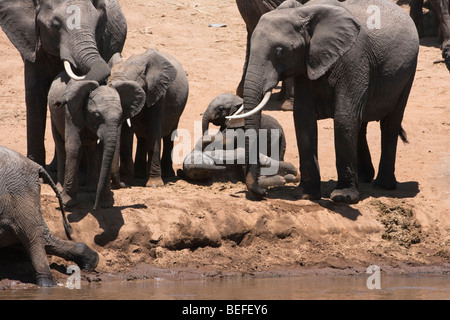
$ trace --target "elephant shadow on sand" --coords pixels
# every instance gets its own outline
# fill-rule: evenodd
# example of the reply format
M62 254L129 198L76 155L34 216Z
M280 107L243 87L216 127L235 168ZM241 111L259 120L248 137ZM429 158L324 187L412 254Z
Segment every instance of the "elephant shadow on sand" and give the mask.
M92 210L92 206L87 201L86 203L82 202L75 208L68 209L68 219L70 223L76 223L82 221L89 213L97 220L99 229L103 229L103 232L99 233L94 236L94 241L96 245L103 247L116 240L119 234L120 230L125 224L123 217L122 211L128 208L143 209L147 208L147 206L143 204L137 204L125 206L116 206L109 208L103 208L100 210Z
M397 199L401 199L414 198L420 191L418 181L408 181L406 182L397 182L397 190L386 190L374 187L369 183L364 183L360 184L361 196L361 201L370 197L376 198L385 197ZM361 214L361 211L349 204L336 202L331 200L330 196L337 183L335 180L331 180L321 182L322 188L322 199L318 200L312 201L322 207L339 214L343 217L353 221L356 221ZM299 190L298 186L283 186L269 189L267 193L267 198L272 199L282 199L290 201L301 201L301 193Z

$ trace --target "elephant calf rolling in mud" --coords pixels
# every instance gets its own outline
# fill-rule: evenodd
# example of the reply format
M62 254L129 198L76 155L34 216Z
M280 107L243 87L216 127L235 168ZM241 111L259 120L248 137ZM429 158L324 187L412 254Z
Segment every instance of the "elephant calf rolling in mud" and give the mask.
M70 261L74 261L82 268L88 270L94 270L98 263L98 254L83 243L62 240L52 235L42 216L40 200L40 177L47 179L59 198L63 217L64 228L67 235L70 239L71 229L64 212L60 195L55 185L45 170L34 162L19 154L4 147L0 147L0 247L6 247L20 242L28 253L35 271L37 285L46 287L55 285L48 263L46 254L56 255Z

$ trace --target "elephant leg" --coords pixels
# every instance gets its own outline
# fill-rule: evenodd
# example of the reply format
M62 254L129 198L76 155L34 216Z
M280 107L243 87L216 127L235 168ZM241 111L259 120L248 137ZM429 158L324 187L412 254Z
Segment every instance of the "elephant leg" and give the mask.
M125 123L121 127L120 152L120 167L119 172L118 183L123 187L122 183L126 186L131 186L133 179L134 175L133 152L134 133L132 128Z
M358 115L360 109L366 102L365 94L359 99L359 103L355 104L355 100L348 97L354 97L354 94L351 94L342 88L340 93L336 99L334 119L334 126L336 162L338 177L338 182L336 187L331 194L330 198L336 202L355 203L359 202L358 179L358 138L360 133L361 125Z
M17 216L14 227L12 228L13 232L17 237L27 252L30 258L35 271L37 285L44 287L56 286L49 266L45 249L44 236L44 231L46 227L44 220L42 218L40 202L40 186L37 180L31 187L27 195L20 197L16 200L15 211L14 216Z
M147 139L142 137L137 137L137 146L135 158L134 173L134 177L140 179L146 179L147 175Z
M381 135L381 155L377 177L373 183L374 186L390 190L397 188L397 183L395 175L395 165L397 144L399 135L402 131L401 124L404 112L410 92L414 76L412 77L403 91L394 111L385 118L380 121Z
M46 253L50 255L54 255L62 258L68 261L72 261L76 263L81 269L88 270L94 270L98 264L99 260L98 254L87 246L86 244L77 242L63 240L53 236L47 228L46 233L47 234L45 238L46 240L45 247Z
M91 144L84 146L87 163L86 186L86 191L89 193L95 193L96 191L99 178L100 169L101 165L101 154L100 156L101 151L98 149L101 149L100 145Z
M162 98L157 104L150 108L147 114L146 125L147 123L146 131L148 159L148 164L147 168L148 174L148 180L146 184L147 187L159 187L164 185L161 176L161 145L162 135L161 112L164 105L164 98Z
M166 136L163 139L163 151L161 160L162 176L162 177L167 178L171 178L176 176L174 169L173 171L172 151L174 146L174 142L172 139L171 134Z
M65 159L66 159L65 153L64 140L61 136L52 121L52 131L53 137L55 144L55 157L57 161L57 178L58 182L62 187L64 183Z
M318 142L317 137L318 133L317 124L317 118L314 104L307 92L309 90L297 90L297 88L301 88L301 86L297 86L295 92L295 101L296 101L293 113L300 161L300 169L301 177L300 186L302 190L302 198L305 199L316 200L321 198L320 171L318 162L317 149ZM301 107L298 105L300 100L302 103Z
M47 111L47 97L49 89L49 84L45 77L45 71L40 69L34 64L26 60L25 61L25 77L26 99L27 134L27 157L44 167L45 167L45 145L44 143Z
M65 172L64 185L62 194L63 204L69 207L73 206L77 204L77 195L79 187L79 171L81 159L83 155L81 144L81 141L79 136L79 132L72 132L71 134L67 134L67 123L66 125L66 136L65 147L66 155Z
M361 124L361 128L359 132L358 143L358 182L368 183L372 182L375 173L371 158L370 151L367 142L367 121Z
M419 37L423 37L424 33L423 28L423 4L424 0L411 0L410 5L410 16L414 22L416 26L419 36Z

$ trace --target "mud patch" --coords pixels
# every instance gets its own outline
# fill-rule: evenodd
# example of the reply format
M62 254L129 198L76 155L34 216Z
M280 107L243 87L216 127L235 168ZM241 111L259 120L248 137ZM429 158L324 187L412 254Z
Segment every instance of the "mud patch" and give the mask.
M413 244L421 243L422 227L419 221L416 219L413 208L404 203L401 205L387 205L379 200L373 200L370 204L378 209L378 220L385 226L385 230L382 234L383 239L394 242L404 247L408 248Z

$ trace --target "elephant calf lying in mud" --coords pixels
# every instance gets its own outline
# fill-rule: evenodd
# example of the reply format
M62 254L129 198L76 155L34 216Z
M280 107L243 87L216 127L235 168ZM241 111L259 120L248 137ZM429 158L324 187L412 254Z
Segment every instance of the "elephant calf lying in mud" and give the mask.
M237 174L239 179L243 180L243 165L245 161L245 150L243 146L239 146L239 142L244 143L245 135L240 139L240 133L244 134L243 123L227 121L225 117L242 112L243 99L233 93L224 93L213 99L204 113L202 123L203 138L186 158L183 163L183 170L178 171L179 176L188 180L202 180L211 178L214 172L232 171ZM260 184L266 186L279 186L291 182L298 182L298 170L291 164L283 161L286 148L286 142L283 128L276 119L263 113L261 121L261 129L267 131L267 138L264 144L265 150L260 149L259 160L263 168ZM220 127L220 131L214 136L210 136L208 131L210 122Z
M82 269L93 270L97 266L99 258L97 253L84 244L60 239L52 235L42 216L40 201L40 178L48 180L60 202L65 232L70 240L71 229L64 212L60 193L46 171L39 165L18 153L0 146L0 247L5 247L19 243L23 245L28 253L35 271L36 281L39 286L47 287L56 285L49 267L46 254L55 255L78 264Z

